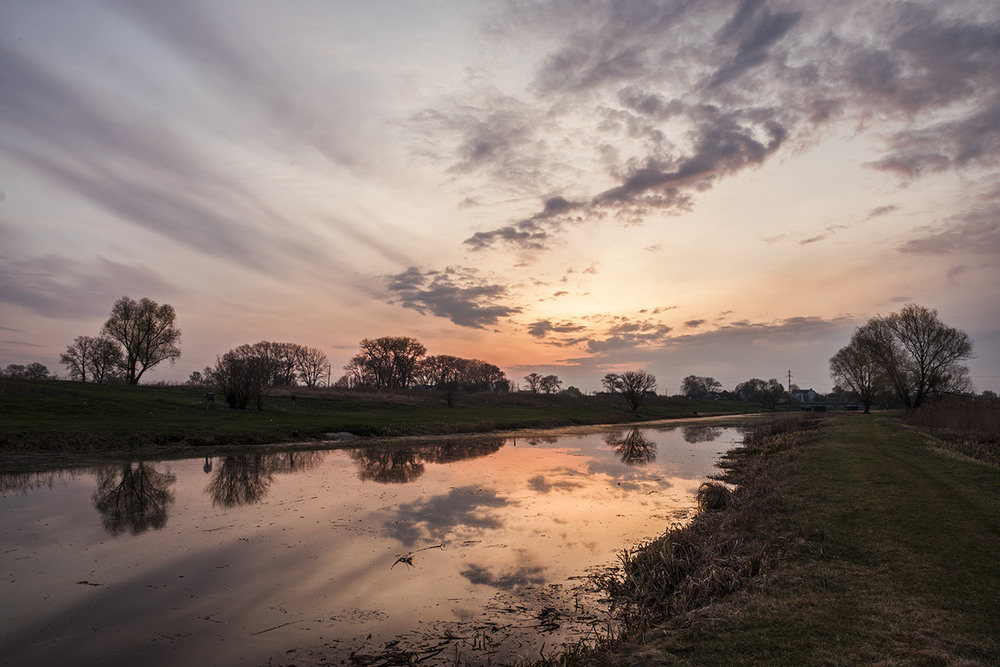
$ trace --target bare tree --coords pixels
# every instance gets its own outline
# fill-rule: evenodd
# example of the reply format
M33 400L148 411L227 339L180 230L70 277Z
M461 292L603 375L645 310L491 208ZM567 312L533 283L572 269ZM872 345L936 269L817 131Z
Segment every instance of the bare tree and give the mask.
M409 337L382 337L377 339L365 339L361 341L361 352L352 359L345 368L360 384L372 386L377 389L399 389L409 387L415 376L418 362L426 353L426 347L417 340Z
M639 407L645 398L647 393L655 390L657 383L655 376L644 370L622 372L618 377L617 391L623 396L633 412L637 411Z
M18 364L9 364L0 375L6 377L33 380L46 380L52 378L46 366L38 362L33 362L26 365Z
M60 357L61 363L67 366L71 379L87 382L88 373L92 382L101 383L111 380L115 375L116 370L122 365L123 359L121 348L115 341L103 336L94 337L88 336L78 336L74 341Z
M834 381L859 397L863 405L864 413L868 413L877 396L889 388L886 375L869 350L859 339L857 331L852 338L850 344L841 349L829 360L831 377Z
M445 355L433 355L420 360L415 371L415 377L418 384L427 385L439 390L476 391L509 391L509 383L504 372L497 366L478 359L468 359Z
M246 344L230 350L217 359L216 365L210 372L211 381L218 387L230 407L236 409L246 409L252 401L259 410L263 409L263 398L269 387L273 386L276 373L276 367L272 344L264 341L252 345Z
M530 391L534 393L538 393L541 387L542 376L535 372L533 372L523 377L527 383Z
M560 389L562 382L556 375L548 375L543 377L539 381L539 389L546 394L556 393Z
M320 384L324 377L328 377L331 366L324 352L317 348L298 346L295 358L295 370L298 377L307 387L314 387Z
M721 391L722 387L721 383L716 380L712 377L706 377L693 375L689 375L683 379L681 386L681 392L683 395L695 398L704 398L715 392Z
M766 382L758 378L751 378L751 379L738 385L735 389L735 393L739 394L742 393L747 400L759 402L765 407L769 409L774 409L785 395L785 389L777 380L772 378Z
M168 304L159 305L146 297L137 302L126 296L114 303L110 317L103 326L102 334L120 343L124 349L122 368L128 384L137 384L144 372L164 361L174 362L181 354L178 345L182 333L175 325L176 314L174 308Z
M972 344L966 332L946 325L940 321L936 310L913 304L906 304L899 313L874 317L856 331L857 342L866 349L885 374L903 405L908 409L918 409L929 396L951 393L961 393L969 390L968 368L960 363L972 357Z

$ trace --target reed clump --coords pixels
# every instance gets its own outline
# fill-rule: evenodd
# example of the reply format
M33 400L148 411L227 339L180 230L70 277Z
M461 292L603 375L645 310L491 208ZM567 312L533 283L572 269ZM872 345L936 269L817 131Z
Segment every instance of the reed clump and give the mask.
M745 436L744 446L729 453L720 480L703 483L698 493L699 512L688 524L674 526L661 536L621 553L619 567L598 577L596 583L612 600L626 633L638 632L661 620L683 615L742 588L770 572L781 556L780 548L759 536L770 534L757 528L785 508L785 501L778 482L766 464L770 454L795 446L804 441L805 433L817 425L819 420L797 417L760 424Z

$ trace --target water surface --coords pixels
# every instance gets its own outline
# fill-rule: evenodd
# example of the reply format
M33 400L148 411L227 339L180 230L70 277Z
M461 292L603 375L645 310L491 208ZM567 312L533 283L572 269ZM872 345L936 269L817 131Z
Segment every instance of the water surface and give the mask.
M132 461L90 469L0 476L0 532L3 578L0 582L0 664L270 664L380 660L380 664L421 660L423 664L502 663L555 652L562 645L606 628L606 611L587 585L589 574L614 564L621 549L654 536L692 514L696 487L715 471L713 463L742 436L736 426L712 425L585 429L543 435L444 441L413 447L388 446L160 461Z

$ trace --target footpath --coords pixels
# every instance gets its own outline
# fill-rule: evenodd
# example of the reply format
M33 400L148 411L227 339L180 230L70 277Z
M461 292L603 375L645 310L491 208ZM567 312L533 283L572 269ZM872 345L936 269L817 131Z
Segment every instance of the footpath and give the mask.
M643 642L603 658L604 662L634 665L688 664L693 665L1000 665L1000 469L954 455L933 438L906 427L890 416L856 414L831 417L807 444L779 453L769 465L786 507L761 525L780 554L777 567L736 593L647 632Z

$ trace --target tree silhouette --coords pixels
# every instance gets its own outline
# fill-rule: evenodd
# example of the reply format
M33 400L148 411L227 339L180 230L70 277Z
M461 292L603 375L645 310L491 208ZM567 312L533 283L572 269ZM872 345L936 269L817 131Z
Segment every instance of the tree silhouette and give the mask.
M113 306L110 318L104 324L101 334L118 342L124 348L124 359L122 366L127 384L137 384L144 372L164 361L174 362L181 354L178 345L182 333L175 325L176 314L174 308L168 304L159 305L146 297L137 302L126 296L119 299Z

